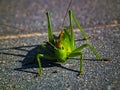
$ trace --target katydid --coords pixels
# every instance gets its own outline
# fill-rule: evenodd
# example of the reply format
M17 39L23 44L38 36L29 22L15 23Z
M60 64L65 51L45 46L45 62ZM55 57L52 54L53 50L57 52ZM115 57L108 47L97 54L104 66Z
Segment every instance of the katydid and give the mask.
M45 42L45 44L42 44L40 45L42 49L47 52L47 54L41 53L40 52L35 56L37 56L37 60L39 68L39 75L41 75L43 70L42 67L41 62L41 58L42 58L53 61L54 62L66 62L67 59L73 57L79 56L80 58L79 74L82 75L83 73L83 63L84 55L81 50L87 47L89 47L91 51L95 54L96 58L100 60L103 60L102 56L97 52L93 46L89 43L84 44L76 48L75 43L74 37L73 24L72 25L73 20L80 31L82 36L83 36L84 39L89 39L89 38L84 31L80 25L76 17L72 11L70 10L69 9L69 13L70 27L68 28L62 29L58 37L56 38L54 38L52 27L51 25L50 14L49 12L46 13L48 25L48 41ZM48 45L50 46L47 46Z

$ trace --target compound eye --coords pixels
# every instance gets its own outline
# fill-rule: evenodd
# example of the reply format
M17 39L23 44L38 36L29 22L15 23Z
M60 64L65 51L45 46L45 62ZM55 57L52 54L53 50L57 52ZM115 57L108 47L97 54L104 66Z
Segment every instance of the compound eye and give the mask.
M63 45L62 48L63 49L64 49Z

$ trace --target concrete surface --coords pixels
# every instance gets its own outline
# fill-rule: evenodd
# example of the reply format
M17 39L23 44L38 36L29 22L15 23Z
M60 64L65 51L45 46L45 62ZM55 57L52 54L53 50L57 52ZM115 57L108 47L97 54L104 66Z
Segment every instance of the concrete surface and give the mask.
M56 33L59 32L59 28L61 28L62 22L66 8L67 8L68 0L60 0L58 1L54 0L48 1L50 0L20 0L18 3L18 0L14 0L10 1L6 0L0 0L0 90L119 90L120 86L120 46L120 6L120 0L91 0L92 1L84 0L75 0L72 2L71 9L74 11L87 34L94 34L94 38L89 40L92 45L96 48L103 57L110 57L112 60L107 62L96 60L95 56L92 54L88 48L84 49L83 52L85 53L84 66L84 75L78 77L77 75L79 70L79 62L78 58L69 59L66 63L62 64L58 63L55 64L45 61L42 62L43 68L43 72L42 76L35 78L36 72L38 72L38 67L36 63L25 65L23 67L22 63L30 62L30 61L34 60L35 55L38 47L43 41L47 39L47 24L45 14L46 10L51 12L54 29ZM80 33L76 30L75 34L76 38L76 45L79 46L87 41L81 41L82 38ZM64 26L68 26L69 22L67 18ZM53 73L58 69L59 73Z

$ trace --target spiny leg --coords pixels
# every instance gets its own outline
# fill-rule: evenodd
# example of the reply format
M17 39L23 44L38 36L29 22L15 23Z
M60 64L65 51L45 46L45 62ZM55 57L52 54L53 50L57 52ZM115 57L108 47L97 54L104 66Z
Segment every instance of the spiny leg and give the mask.
M84 56L82 52L73 52L68 56L69 58L72 57L80 56L80 68L79 66L80 70L80 71L78 75L83 75L84 74L83 71L83 60Z

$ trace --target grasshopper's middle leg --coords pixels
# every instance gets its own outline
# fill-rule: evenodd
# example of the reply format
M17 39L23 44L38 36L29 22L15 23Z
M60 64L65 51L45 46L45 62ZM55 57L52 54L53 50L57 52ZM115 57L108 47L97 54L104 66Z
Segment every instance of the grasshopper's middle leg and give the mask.
M77 52L82 50L83 49L87 47L89 47L92 52L94 53L97 58L97 59L102 60L104 60L100 54L95 50L93 46L88 43L87 43L85 44L84 44L74 50L73 52Z

